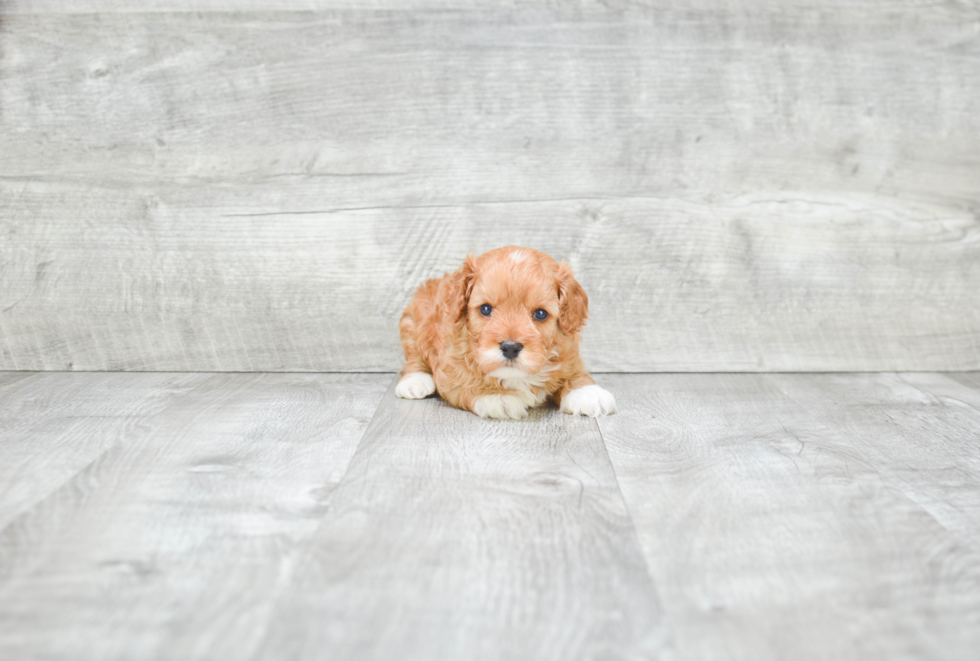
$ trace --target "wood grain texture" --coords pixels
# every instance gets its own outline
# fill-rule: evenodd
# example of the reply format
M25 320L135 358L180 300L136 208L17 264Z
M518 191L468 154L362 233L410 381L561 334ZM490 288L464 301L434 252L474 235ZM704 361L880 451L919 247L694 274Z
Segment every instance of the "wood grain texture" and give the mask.
M260 640L282 581L289 573L296 548L313 533L365 427L390 379L388 375L130 375L56 374L26 380L16 393L0 392L0 409L17 406L16 437L4 436L0 446L3 486L14 488L36 482L61 482L0 529L0 657L7 659L51 659L248 658ZM88 463L73 460L82 442L105 449ZM34 457L25 458L24 446L29 434ZM3 500L4 514L19 501ZM76 472L66 476L71 461Z
M340 3L269 4L230 1L200 7L243 11L191 13L180 1L147 3L149 14L125 11L119 2L72 4L72 16L48 2L7 2L0 25L0 364L7 369L244 370L394 370L401 362L394 323L411 290L425 278L456 266L466 253L519 242L570 260L580 272L594 303L585 356L596 370L959 370L980 368L980 222L977 209L980 175L980 55L975 4L840 2L819 8L747 2L577 9L572 3L499 9L476 3L416 3L417 12L357 10Z
M646 2L641 5L631 0L543 0L539 2L518 2L514 0L402 0L396 3L391 0L145 0L137 5L121 0L73 0L69 3L58 0L5 0L0 6L0 14L78 14L111 13L237 12L371 10L377 11L410 10L511 10L538 6L542 9L556 9L603 12L644 9L713 11L718 12L747 13L764 11L817 12L812 0L687 0L680 2L665 0ZM819 11L880 11L884 8L894 11L915 9L926 14L954 10L966 13L976 5L975 0L964 0L948 6L914 0L899 0L886 4L879 0L826 0L819 5Z
M417 283L458 266L468 250L478 253L515 239L570 261L590 295L591 317L582 347L587 366L596 371L753 371L919 369L938 366L954 370L980 367L980 306L975 304L980 278L980 225L963 215L927 205L895 204L867 197L772 199L749 196L706 204L659 200L587 200L273 215L231 219L212 216L237 212L233 200L216 200L205 209L188 190L159 190L140 200L128 191L99 193L70 219L62 211L74 196L91 197L91 189L30 185L31 191L18 193L22 211L45 216L18 227L20 239L0 247L8 266L0 275L5 312L0 317L0 363L12 369L139 370L398 370L402 359L396 331L398 317ZM142 219L139 227L99 216L107 204L128 208Z
M0 372L0 659L385 659L711 659L972 660L980 641L980 374L598 375L617 398L621 412L597 422L540 409L526 422L488 422L434 400L395 400L391 375L237 374L35 374Z
M391 387L332 499L329 513L294 572L294 580L278 602L276 615L258 658L267 659L395 659L547 660L668 658L670 642L633 531L594 421L539 409L526 422L485 421L433 399L410 401L396 399Z
M946 374L945 376L969 388L973 391L980 391L980 372L964 372L966 373L950 374ZM970 398L969 401L976 409L977 407L975 398Z
M18 382L33 376L33 373L27 372L0 372L0 391L7 389L9 387L13 387Z
M207 378L198 374L177 375L169 374L94 374L74 376L62 374L2 373L0 385L0 530L69 482L116 445L138 443L150 429L145 422L168 408Z
M599 423L674 636L679 659L973 659L980 642L980 542L976 528L980 475L977 448L980 411L925 392L928 381L953 389L955 382L936 375L915 376L921 388L894 374L865 375L605 375L603 382L617 397L620 413Z
M896 488L923 508L946 530L954 534L961 544L980 555L980 387L958 382L953 375L915 373L857 378L834 376L779 375L771 377L777 386L807 409L815 419L833 419L842 436L858 439L851 444L858 446L867 464L875 466L884 483Z

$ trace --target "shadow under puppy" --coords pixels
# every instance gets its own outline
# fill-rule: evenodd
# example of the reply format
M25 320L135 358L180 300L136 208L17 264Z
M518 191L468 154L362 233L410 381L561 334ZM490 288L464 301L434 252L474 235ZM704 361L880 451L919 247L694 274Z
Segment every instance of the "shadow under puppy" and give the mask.
M435 392L454 406L474 412L481 417L518 419L527 415L528 408L541 405L550 397L564 413L597 416L616 412L614 396L594 383L579 355L580 333L587 317L588 297L564 260L560 265L547 255L532 249L510 246L485 253L477 259L470 254L458 271L429 280L418 288L398 324L406 361L395 395L409 399L421 399Z

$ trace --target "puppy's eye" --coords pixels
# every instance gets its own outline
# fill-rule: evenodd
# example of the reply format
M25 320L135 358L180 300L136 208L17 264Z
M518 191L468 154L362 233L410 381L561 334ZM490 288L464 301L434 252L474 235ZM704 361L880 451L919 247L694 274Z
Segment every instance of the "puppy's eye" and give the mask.
M541 321L545 320L548 316L548 312L543 309L537 309L533 314L534 319Z
M484 316L490 316L493 309L491 305L487 304L483 304L479 309L481 314Z

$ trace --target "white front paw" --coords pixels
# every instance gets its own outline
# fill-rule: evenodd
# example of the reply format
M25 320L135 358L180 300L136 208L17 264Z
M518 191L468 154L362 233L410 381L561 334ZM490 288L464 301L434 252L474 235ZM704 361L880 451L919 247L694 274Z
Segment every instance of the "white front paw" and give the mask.
M562 412L574 415L585 415L593 417L615 413L617 409L613 395L598 385L592 384L571 391L562 398L560 408Z
M515 396L494 394L481 397L475 401L473 409L476 414L485 418L508 419L518 419L527 416L527 408L525 404L520 398Z
M401 378L396 387L395 393L397 397L408 399L421 399L430 395L435 392L436 388L433 378L430 374L422 372L416 372L407 374Z

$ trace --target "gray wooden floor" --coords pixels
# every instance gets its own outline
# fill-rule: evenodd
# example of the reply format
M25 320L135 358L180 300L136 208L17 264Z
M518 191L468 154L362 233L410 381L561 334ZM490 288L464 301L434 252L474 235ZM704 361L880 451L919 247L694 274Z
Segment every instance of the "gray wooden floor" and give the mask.
M487 422L435 400L412 402L395 399L391 374L0 373L0 659L655 659L975 659L980 648L980 374L958 373L600 375L598 381L617 395L621 413L597 422L545 410L521 422Z

